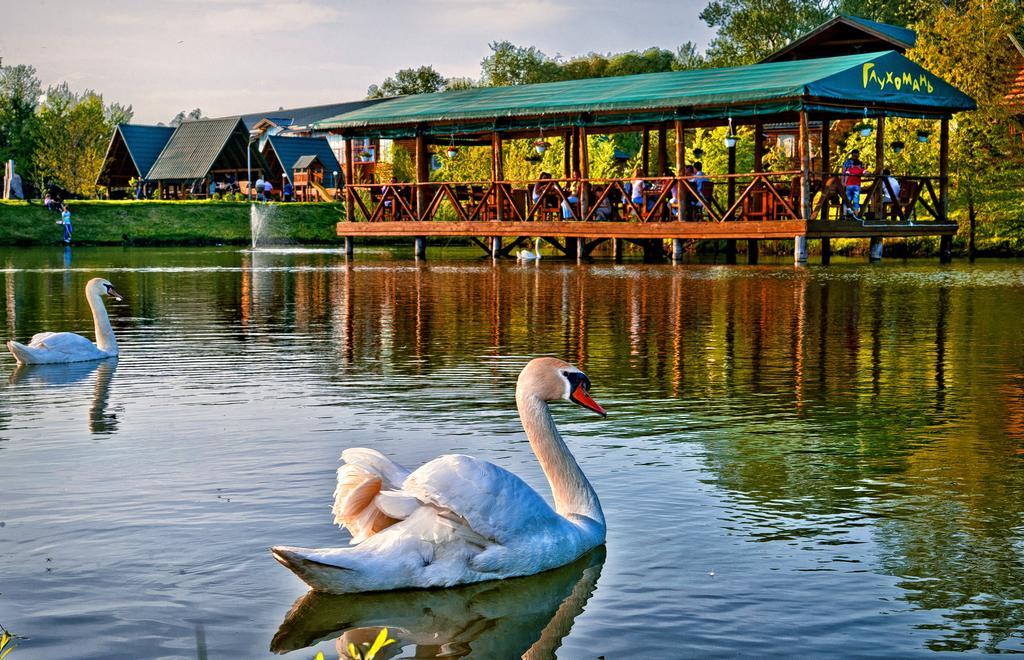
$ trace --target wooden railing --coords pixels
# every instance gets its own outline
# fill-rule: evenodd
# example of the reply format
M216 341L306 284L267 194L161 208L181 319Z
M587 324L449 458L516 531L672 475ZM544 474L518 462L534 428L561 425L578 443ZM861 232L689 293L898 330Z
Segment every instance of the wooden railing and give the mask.
M390 221L558 221L575 222L628 221L642 223L675 221L692 222L770 222L802 219L800 171L788 171L692 177L642 177L646 188L637 196L630 179L544 179L516 181L351 184L345 188L353 210L351 221L385 222ZM898 177L901 189L897 195L883 176L863 175L860 219L899 222L915 222L921 209L934 220L944 220L938 191L939 177ZM822 177L820 173L811 179L812 218L847 219L853 211L838 174Z

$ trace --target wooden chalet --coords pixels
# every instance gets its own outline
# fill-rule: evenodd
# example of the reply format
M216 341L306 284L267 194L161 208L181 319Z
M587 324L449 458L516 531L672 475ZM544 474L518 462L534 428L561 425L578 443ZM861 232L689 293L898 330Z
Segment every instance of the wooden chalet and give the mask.
M748 258L756 262L758 239L822 239L825 259L831 237L942 236L942 254L948 256L956 226L947 216L949 119L954 113L975 108L974 101L893 49L810 59L785 59L746 66L440 92L398 98L316 123L317 128L334 131L346 139L349 156L357 140L376 139L414 139L415 183L354 183L346 187L346 218L336 227L350 249L352 236L415 236L418 254L426 236L468 236L494 255L507 254L527 237L544 236L565 253L584 257L603 241L625 239L641 245L652 256L660 256L664 239L675 239L674 254L681 254L683 239L727 239L734 254L736 239L748 239ZM937 125L941 143L940 172L904 181L908 195L886 202L886 181L875 172L864 177L864 204L859 218L853 219L843 197L816 194L836 171L826 138L820 160L812 169L810 135L814 122L825 136L833 122L852 119L871 121L876 139L876 163L885 163L886 117L909 117ZM687 142L687 128L747 125L762 135L764 123L793 122L798 126L799 167L791 171L763 171L763 141L756 140L753 172L735 172L735 147L731 147L728 172L708 173L704 181L685 173L694 156ZM643 133L646 155L650 132L659 133L657 162L642 176L648 188L636 204L628 177L594 177L589 173L589 137L627 131ZM543 135L562 137L568 146L560 175L553 179L509 180L504 176L505 140L539 138ZM491 153L491 176L485 181L430 181L428 164L433 151L441 154L452 144L489 146ZM674 153L668 153L668 132L674 133ZM350 156L345 164L348 181L353 181Z
M129 188L131 179L141 180L146 177L160 153L166 145L174 131L174 127L121 124L114 129L96 185L107 187L111 195L115 196L118 191Z
M187 196L204 197L208 195L210 180L223 185L229 176L239 183L246 183L250 166L253 177L269 175L270 168L250 136L245 124L240 117L186 121L176 128L147 175L149 182L160 183L163 198L174 198Z

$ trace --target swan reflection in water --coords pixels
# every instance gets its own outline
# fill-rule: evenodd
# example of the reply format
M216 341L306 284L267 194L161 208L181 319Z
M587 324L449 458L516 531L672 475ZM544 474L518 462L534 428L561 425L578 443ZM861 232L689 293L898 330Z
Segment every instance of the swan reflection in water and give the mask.
M107 412L111 382L117 369L117 357L85 362L32 365L18 365L9 377L9 385L19 387L63 388L76 385L86 380L95 372L95 377L88 419L88 430L94 434L103 434L112 433L117 430L118 422L116 414ZM76 392L65 394L53 394L66 399L76 399L80 396L78 388L74 388Z
M486 658L551 658L594 592L604 563L606 550L603 544L571 564L533 576L477 583L456 588L333 595L311 591L296 601L271 642L271 652L283 653L307 647L335 636L339 654L352 643L372 642L381 629L386 627L396 643L384 648L378 658L398 658L409 646L414 647L404 657L418 658L463 657Z

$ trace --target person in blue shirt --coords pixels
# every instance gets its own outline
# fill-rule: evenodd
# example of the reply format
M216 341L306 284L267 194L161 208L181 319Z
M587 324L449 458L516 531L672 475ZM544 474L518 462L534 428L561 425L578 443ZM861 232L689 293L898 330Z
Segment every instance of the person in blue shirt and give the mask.
M71 213L68 205L63 205L61 220L57 224L63 225L63 242L66 244L70 244L73 229L71 219Z
M209 194L211 198L216 194L218 189L216 181L211 177L209 188Z

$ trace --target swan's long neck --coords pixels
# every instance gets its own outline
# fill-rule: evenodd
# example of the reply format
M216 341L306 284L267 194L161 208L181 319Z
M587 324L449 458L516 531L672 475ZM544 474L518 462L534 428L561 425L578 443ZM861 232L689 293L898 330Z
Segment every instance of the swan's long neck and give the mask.
M112 354L117 354L118 350L118 346L100 292L93 290L89 290L87 294L87 299L92 311L94 321L94 325L97 347L102 351Z
M605 519L596 493L561 437L551 416L547 402L530 393L522 394L517 391L517 405L523 425L532 448L550 484L557 513L563 516L574 514L583 515L604 525Z

